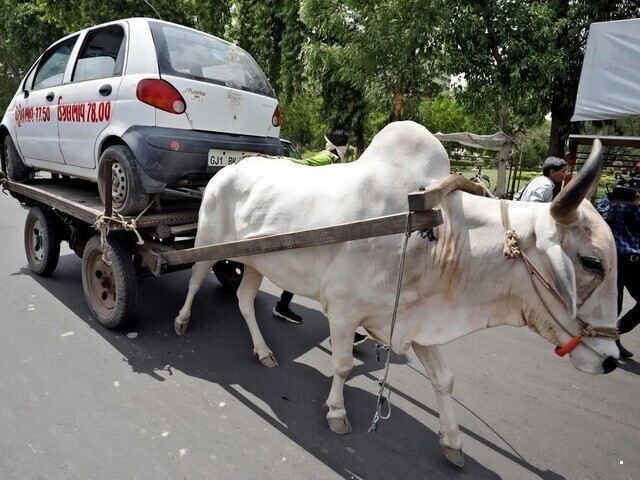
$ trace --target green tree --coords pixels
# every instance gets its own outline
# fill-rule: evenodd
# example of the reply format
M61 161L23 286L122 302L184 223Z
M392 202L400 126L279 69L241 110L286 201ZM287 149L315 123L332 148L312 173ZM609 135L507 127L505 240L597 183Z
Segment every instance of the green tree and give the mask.
M35 0L46 20L51 21L63 29L67 34L94 25L124 18L135 17L145 17L156 18L192 27L204 26L219 29L219 21L214 18L210 12L214 8L223 19L228 18L229 8L226 1L220 0L207 0L201 3L188 0L154 0L150 1L130 0L119 0L115 2L107 2L100 0Z
M230 37L253 56L263 69L269 78L272 85L281 99L290 99L301 84L303 69L300 59L301 49L304 39L304 26L299 18L299 0L268 0L257 2L250 0L235 0L234 5L234 15L230 33Z
M283 103L282 108L283 116L282 120L281 137L292 141L302 149L309 150L316 150L321 149L324 145L324 139L323 137L329 126L323 112L323 104L321 96L317 90L309 86L300 90L289 99Z
M539 167L547 156L548 143L551 127L551 123L548 119L538 126L528 129L523 135L518 137L519 148L521 155L520 168L526 168Z
M536 1L490 0L479 2L472 0L452 0L447 3L448 20L444 23L443 38L447 54L444 64L451 73L464 73L466 87L459 92L458 98L471 107L483 111L492 119L495 128L513 137L523 128L539 124L548 107L545 98L553 72L560 68L562 57L549 51L549 44L555 40L559 28L553 17L555 11L545 2ZM498 155L497 195L503 195L506 191L506 166L511 148L505 148Z
M388 107L390 120L404 119L406 106L426 92L434 93L439 89L433 81L439 72L433 66L439 50L432 35L441 17L438 0L301 0L301 17L311 32L316 43L309 45L321 55L333 57L330 63L335 65L338 77L369 94L373 91L384 95L383 99Z
M479 132L474 126L476 123L461 104L456 101L455 97L448 92L444 92L433 98L425 97L420 101L415 119L426 127L432 132L438 132L447 133L469 131Z
M4 111L15 92L21 79L32 64L53 39L62 36L62 31L50 22L43 19L39 13L35 3L16 0L0 0L0 109Z

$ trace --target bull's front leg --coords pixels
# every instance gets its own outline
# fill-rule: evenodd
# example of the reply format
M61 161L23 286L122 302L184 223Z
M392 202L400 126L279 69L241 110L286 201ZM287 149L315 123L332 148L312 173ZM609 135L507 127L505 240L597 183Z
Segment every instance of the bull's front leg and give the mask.
M439 345L426 347L413 343L413 349L426 370L435 392L438 405L440 425L440 444L448 460L458 466L464 466L464 458L461 447L462 443L457 420L453 408L452 392L454 383L453 375L443 361Z
M174 322L174 329L178 335L182 335L186 332L191 312L191 309L194 298L199 289L206 278L211 271L211 269L215 262L202 261L194 264L192 268L192 274L189 283L189 287L185 303Z
M242 281L237 291L237 296L240 310L248 326L252 339L254 347L253 353L257 355L261 363L268 367L276 367L279 365L273 354L266 344L257 323L255 312L255 299L263 278L262 274L249 266L245 265Z
M335 325L339 322L330 322L330 328L332 355L332 361L334 372L331 389L325 405L328 407L327 419L330 429L337 434L346 434L351 432L351 427L344 404L344 396L343 392L346 379L353 367L353 342L355 331L355 326L353 329L343 325Z

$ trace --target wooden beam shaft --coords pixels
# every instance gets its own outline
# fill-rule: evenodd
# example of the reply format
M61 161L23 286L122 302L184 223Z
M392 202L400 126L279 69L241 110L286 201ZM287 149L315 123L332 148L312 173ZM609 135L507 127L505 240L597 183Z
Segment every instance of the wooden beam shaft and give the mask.
M338 243L405 232L407 219L407 213L403 213L338 225L235 241L178 251L164 252L160 253L168 266L203 261L212 261L239 257L249 255ZM429 210L410 213L410 231L427 230L443 223L442 215L439 210Z

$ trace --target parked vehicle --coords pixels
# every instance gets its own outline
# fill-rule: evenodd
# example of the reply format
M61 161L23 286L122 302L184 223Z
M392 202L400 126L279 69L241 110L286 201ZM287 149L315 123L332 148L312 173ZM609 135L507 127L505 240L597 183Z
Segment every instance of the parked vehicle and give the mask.
M22 181L37 169L90 180L102 186L107 164L111 163L113 210L124 215L140 212L148 203L151 195L162 191L168 186L203 186L212 175L225 166L234 163L245 153L256 152L278 156L283 150L279 137L281 118L277 100L265 75L252 57L241 48L208 34L178 25L153 19L136 18L117 21L89 28L68 36L55 43L40 56L22 81L2 120L0 134L3 169L12 180Z
M299 159L302 158L301 155L297 149L297 147L290 141L285 139L281 139L282 144L284 149L283 156L288 157Z

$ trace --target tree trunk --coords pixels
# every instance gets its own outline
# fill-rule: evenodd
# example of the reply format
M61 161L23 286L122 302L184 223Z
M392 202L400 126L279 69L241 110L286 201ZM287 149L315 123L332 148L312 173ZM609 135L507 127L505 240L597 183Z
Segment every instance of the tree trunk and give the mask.
M559 100L553 99L551 107L551 128L548 153L548 156L552 156L564 158L566 141L569 134L573 131L578 131L579 125L573 125L570 121L572 115L573 103L569 109L561 106Z
M504 198L507 190L507 166L513 145L512 141L504 144L498 154L497 169L497 177L495 193L498 198ZM500 98L500 102L498 114L498 124L502 132L510 136L512 135L511 129L508 124L509 96L509 83L505 82L501 87Z
M502 149L498 152L497 177L495 195L499 198L504 198L506 193L507 183L507 166L513 146L513 143L509 141L503 145Z
M405 107L404 100L404 96L403 92L397 91L394 93L393 108L393 121L399 121L403 119L404 111Z

